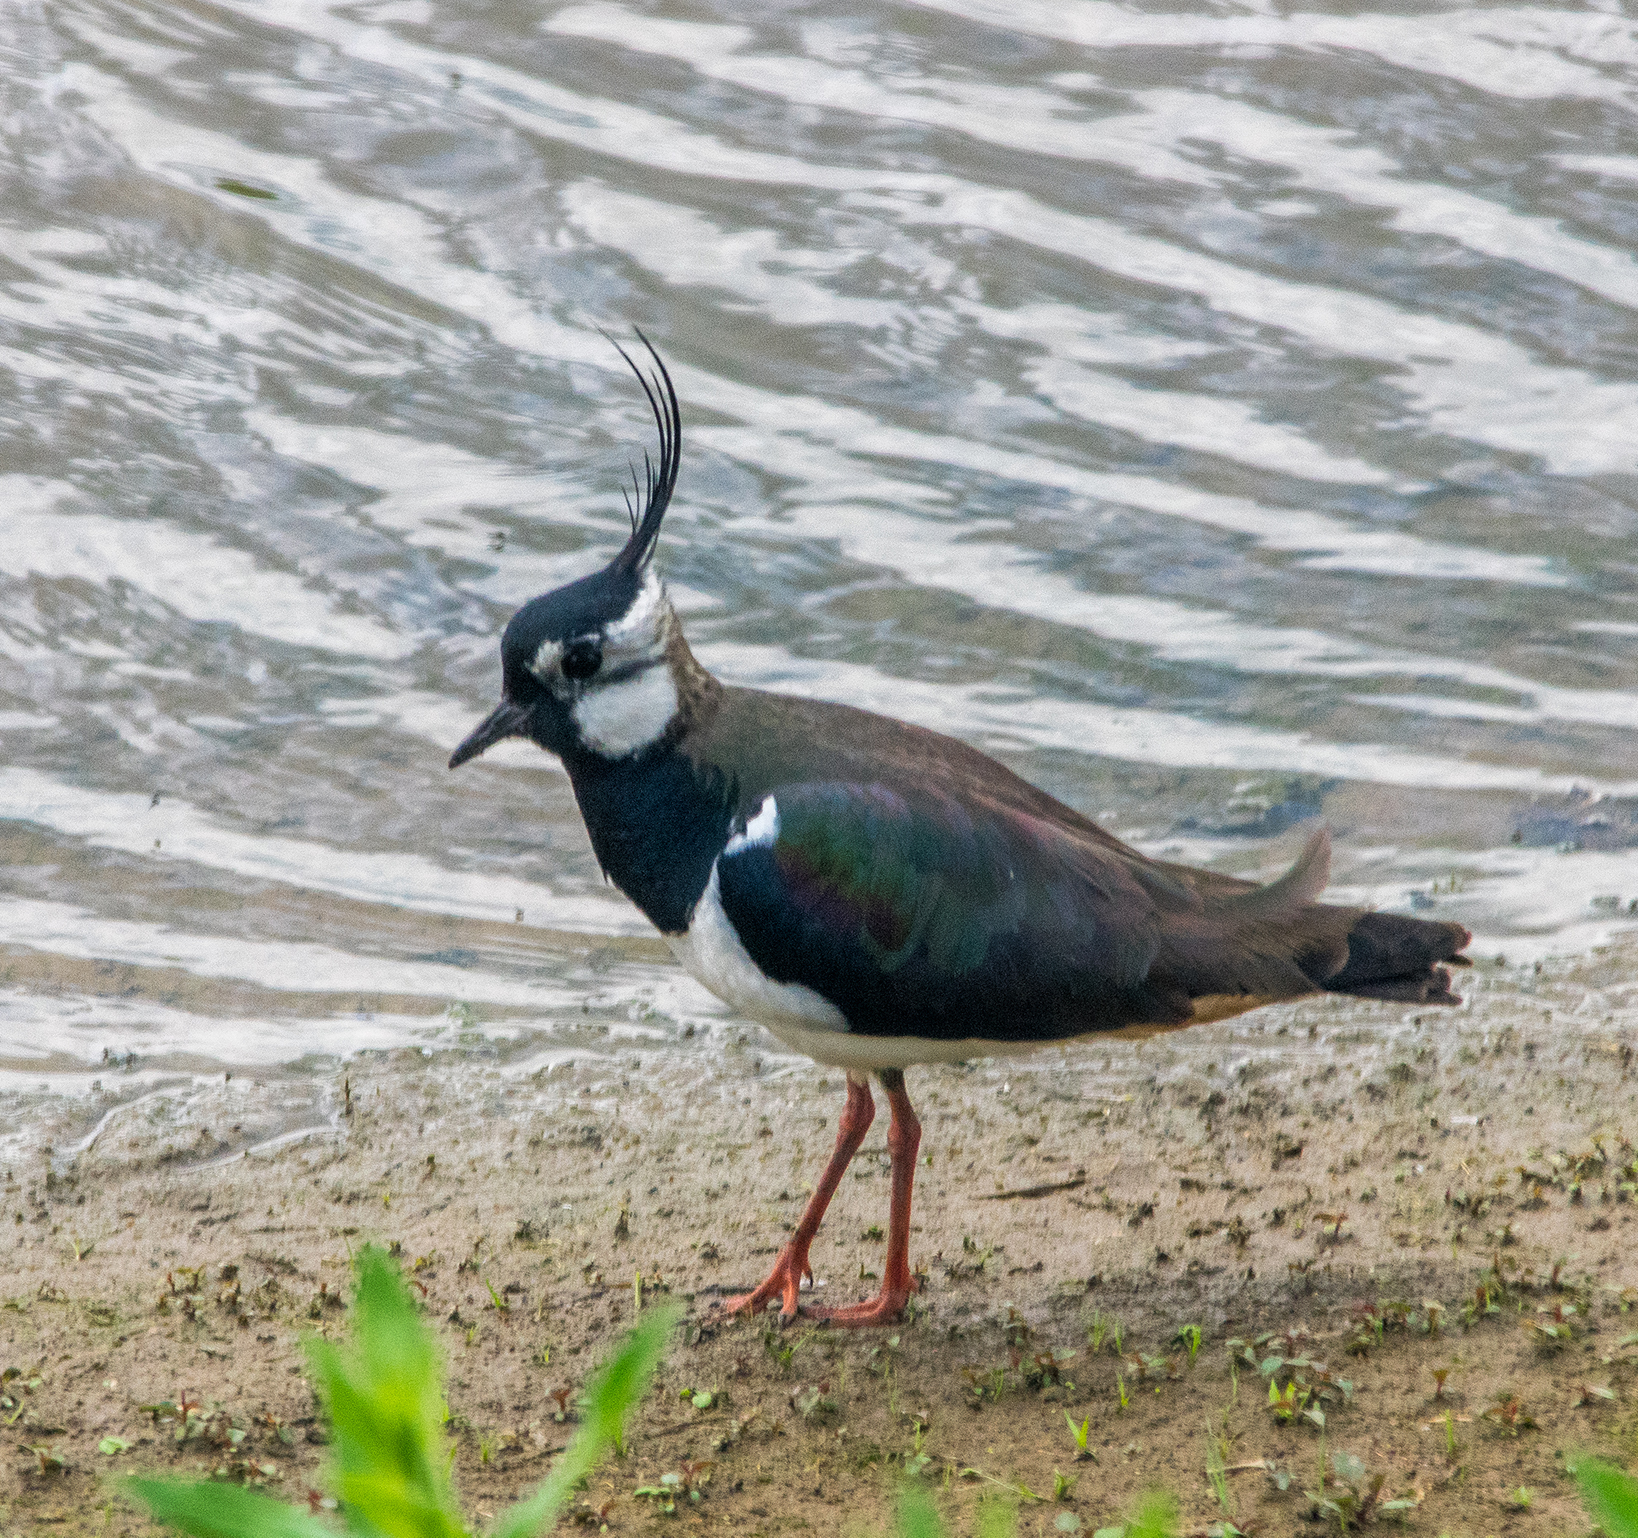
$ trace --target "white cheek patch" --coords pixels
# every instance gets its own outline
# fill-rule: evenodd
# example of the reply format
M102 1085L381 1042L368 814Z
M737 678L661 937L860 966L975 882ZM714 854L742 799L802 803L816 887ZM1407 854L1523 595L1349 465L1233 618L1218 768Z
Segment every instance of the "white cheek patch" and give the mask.
M527 669L542 683L547 683L558 664L564 651L561 643L549 640L542 642Z
M622 758L660 739L677 713L680 701L669 668L659 662L622 681L593 688L574 704L572 714L581 742L598 753L611 758Z

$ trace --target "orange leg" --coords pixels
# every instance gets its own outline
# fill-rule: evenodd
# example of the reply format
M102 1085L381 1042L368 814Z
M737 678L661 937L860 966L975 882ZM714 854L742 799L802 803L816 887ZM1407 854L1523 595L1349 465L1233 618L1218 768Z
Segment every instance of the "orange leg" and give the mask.
M884 1070L879 1075L888 1099L892 1118L887 1140L891 1159L891 1195L889 1232L883 1280L877 1297L866 1302L830 1309L813 1309L814 1316L843 1327L864 1327L889 1324L901 1313L917 1285L909 1270L908 1255L912 1190L921 1129L906 1092L902 1070Z
M848 1166L863 1141L875 1116L875 1105L866 1079L849 1074L846 1104L839 1120L837 1141L832 1155L793 1235L779 1255L767 1279L753 1292L727 1300L722 1307L729 1314L743 1311L754 1314L778 1297L783 1320L789 1321L798 1313L800 1281L812 1277L808 1251L826 1210ZM895 1105L894 1128L898 1126L898 1112Z

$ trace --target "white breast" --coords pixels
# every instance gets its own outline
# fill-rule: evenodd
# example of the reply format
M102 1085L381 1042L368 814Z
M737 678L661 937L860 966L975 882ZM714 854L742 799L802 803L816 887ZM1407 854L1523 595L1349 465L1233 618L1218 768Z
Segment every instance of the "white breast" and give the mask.
M665 937L680 963L711 992L748 1017L763 1024L783 1038L782 1027L803 1032L848 1032L847 1022L838 1008L806 985L777 983L756 967L722 908L717 868L714 864L708 884L697 904L686 934Z

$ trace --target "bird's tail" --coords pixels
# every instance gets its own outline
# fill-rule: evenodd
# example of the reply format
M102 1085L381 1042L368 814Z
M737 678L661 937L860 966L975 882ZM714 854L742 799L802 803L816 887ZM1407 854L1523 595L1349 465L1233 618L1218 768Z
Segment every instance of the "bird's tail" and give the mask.
M1310 838L1301 855L1286 874L1262 887L1218 877L1200 890L1201 905L1194 914L1174 917L1152 970L1191 1000L1213 999L1213 1013L1234 1013L1230 1000L1245 999L1245 1006L1322 991L1409 1002L1439 1004L1461 1002L1450 990L1449 966L1469 964L1459 953L1472 938L1463 926L1316 902L1329 875L1330 840L1323 828Z
M1451 990L1450 966L1470 966L1470 959L1459 953L1472 941L1470 931L1455 922L1426 920L1392 913L1362 912L1348 933L1348 956L1340 969L1314 981L1324 990L1370 998L1428 1004L1456 1004L1462 1001Z

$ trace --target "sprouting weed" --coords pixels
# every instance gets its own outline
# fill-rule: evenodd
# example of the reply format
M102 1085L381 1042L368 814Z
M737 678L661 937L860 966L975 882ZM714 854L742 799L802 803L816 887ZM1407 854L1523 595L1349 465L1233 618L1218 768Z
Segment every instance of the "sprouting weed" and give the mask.
M1584 1382L1577 1385L1573 1393L1572 1402L1573 1407L1580 1407L1598 1402L1613 1402L1617 1400L1617 1394L1608 1387Z
M1200 1326L1193 1324L1186 1324L1178 1328L1173 1338L1174 1342L1183 1346L1186 1351L1189 1365L1193 1365L1201 1347L1203 1336Z
M912 1445L903 1458L903 1468L906 1476L913 1479L922 1477L926 1470L934 1461L932 1456L925 1451L925 1441L928 1422L918 1416L913 1422L912 1431Z
M1520 1429L1534 1429L1537 1423L1529 1414L1518 1396L1504 1393L1498 1395L1494 1403L1483 1412L1483 1418L1515 1437Z
M902 1338L896 1333L886 1341L872 1347L866 1364L872 1372L884 1376L890 1373L894 1366Z
M1316 1406L1310 1406L1311 1394L1293 1378L1281 1389L1271 1376L1268 1387L1268 1405L1278 1421L1289 1424L1300 1416L1307 1418L1323 1429L1324 1423L1323 1411Z
M1560 1302L1552 1307L1537 1306L1537 1319L1523 1321L1524 1330L1545 1350L1553 1351L1561 1348L1576 1338L1575 1317L1578 1311L1575 1305Z
M1172 1356L1134 1352L1126 1355L1125 1359L1133 1370L1136 1381L1141 1383L1162 1377L1176 1378L1179 1372L1177 1359Z
M1075 1384L1065 1376L1064 1370L1077 1354L1071 1349L1055 1349L1035 1354L1023 1372L1024 1381L1031 1387L1063 1387L1072 1389Z
M1095 1354L1101 1350L1109 1333L1110 1317L1099 1311L1094 1311L1088 1326L1088 1342L1090 1350Z
M1064 1414L1067 1425L1074 1442L1075 1450L1074 1456L1078 1460L1088 1459L1096 1461L1095 1455L1089 1445L1090 1417L1084 1418L1078 1426L1067 1409Z
M961 1375L966 1385L966 1391L973 1407L978 1408L987 1399L992 1403L997 1402L1009 1389L1007 1368L999 1366L986 1369L968 1365L962 1369Z
M837 1402L831 1395L831 1386L828 1379L815 1384L799 1387L791 1396L791 1405L805 1422L820 1422L837 1415L840 1411Z
M38 1471L41 1476L65 1471L68 1467L66 1458L46 1445L29 1445L25 1444L21 1450L34 1454L38 1461Z
M1386 1480L1383 1474L1369 1475L1362 1459L1353 1453L1341 1452L1331 1459L1331 1472L1321 1474L1318 1489L1304 1492L1324 1514L1335 1517L1340 1533L1373 1520L1378 1512L1403 1514L1419 1506L1425 1491L1412 1490L1392 1499L1385 1499L1383 1493Z
M708 1462L684 1462L680 1469L662 1475L658 1485L638 1487L633 1493L634 1497L650 1500L652 1509L667 1515L675 1515L679 1501L691 1505L699 1503L703 1498L703 1485L707 1483L714 1463Z
M1001 1305L1005 1311L1000 1321L1005 1342L1009 1347L1020 1350L1030 1342L1035 1333L1023 1314L1013 1305L1009 1303Z
M370 1247L356 1259L358 1278L352 1306L352 1339L345 1351L320 1338L308 1347L321 1398L328 1410L335 1451L333 1492L311 1491L306 1504L314 1513L346 1503L352 1525L383 1531L408 1510L417 1513L424 1530L453 1534L464 1531L449 1478L448 1416L436 1344L397 1269L381 1250ZM538 1491L500 1518L499 1532L519 1533L546 1530L605 1453L617 1443L622 1421L644 1395L679 1310L652 1308L588 1391L585 1423ZM315 1532L299 1506L286 1507L245 1490L229 1491L219 1484L139 1479L125 1485L165 1525L200 1532ZM148 1407L157 1420L173 1420L184 1441L191 1434L224 1453L210 1473L254 1484L278 1477L278 1470L247 1455L241 1445L245 1434L220 1412L183 1397ZM485 1437L478 1446L480 1460L496 1451Z
M1228 1482L1225 1457L1220 1439L1211 1434L1208 1427L1208 1442L1205 1471L1213 1496L1225 1517L1232 1518L1235 1510L1235 1502Z

